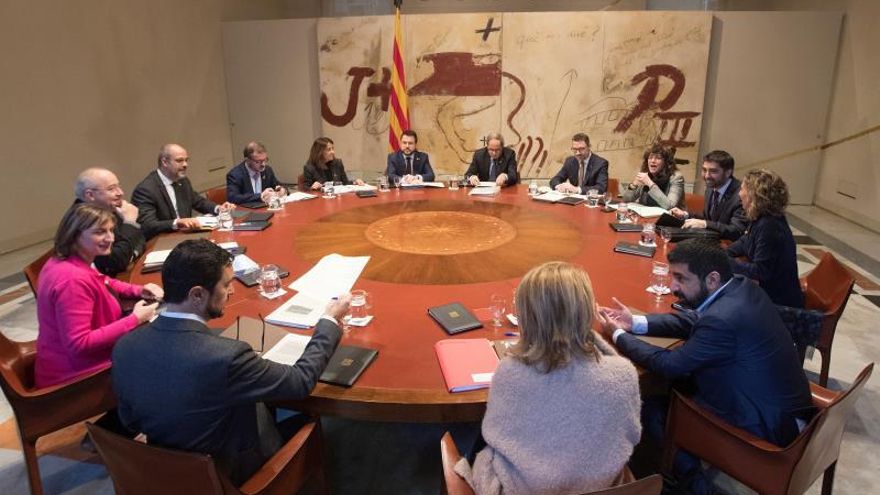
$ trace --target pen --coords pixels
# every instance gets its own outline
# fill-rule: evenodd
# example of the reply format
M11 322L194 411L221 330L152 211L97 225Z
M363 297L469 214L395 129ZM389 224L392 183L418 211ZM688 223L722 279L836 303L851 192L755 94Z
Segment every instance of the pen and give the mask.
M505 332L504 335L510 337L518 337L520 336L519 332Z

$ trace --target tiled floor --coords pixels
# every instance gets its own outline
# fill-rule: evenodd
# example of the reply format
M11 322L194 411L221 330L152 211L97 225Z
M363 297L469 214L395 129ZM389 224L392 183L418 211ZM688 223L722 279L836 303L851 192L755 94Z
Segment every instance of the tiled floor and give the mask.
M467 444L476 432L476 425L442 425L382 424L324 418L324 433L329 455L327 460L333 492L343 494L382 493L430 494L439 492L439 437L449 429L461 444ZM865 364L880 360L880 334L876 331L880 318L880 235L867 231L825 211L810 207L791 207L790 220L798 240L798 259L801 273L809 271L824 251L829 250L843 259L858 275L859 280L839 325L834 344L830 387L845 388ZM880 375L870 381L844 436L835 484L835 494L876 493L880 480L876 467L877 446L880 442ZM113 494L112 484L98 458L83 455L75 448L82 431L80 426L45 444L49 452L41 457L40 464L47 493L82 494ZM47 250L47 243L0 257L0 331L16 340L30 340L36 337L35 303L19 269ZM23 464L8 406L0 396L0 495L28 494ZM815 380L820 361L818 354L805 365L811 379ZM744 493L748 491L725 480L718 480L725 491ZM808 493L818 493L821 482L817 482Z

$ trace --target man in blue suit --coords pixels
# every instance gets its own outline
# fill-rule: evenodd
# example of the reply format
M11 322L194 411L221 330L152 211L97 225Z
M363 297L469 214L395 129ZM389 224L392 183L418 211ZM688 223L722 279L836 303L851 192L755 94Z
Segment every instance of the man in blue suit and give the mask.
M400 178L402 184L415 184L423 182L433 182L435 177L430 162L428 154L420 151L416 150L418 137L415 131L407 129L402 132L400 138L400 150L388 154L386 173L392 183L395 178Z
M674 294L695 310L684 313L633 316L628 308L615 299L617 308L599 308L604 331L610 335L621 353L651 372L670 379L690 378L695 388L693 399L702 406L733 425L780 446L790 443L813 413L810 389L790 335L773 303L758 285L740 276L733 276L726 254L718 245L691 238L682 242L667 256L673 278L671 285ZM675 461L676 473L682 483L695 493L705 493L711 489L700 468L699 460L682 451ZM652 407L651 398L646 398L643 413L645 431L662 443L666 406ZM683 345L670 350L645 343L631 334L686 338Z
M571 149L574 154L566 159L561 169L550 181L550 187L560 192L567 193L586 194L589 189L597 189L600 195L607 191L608 175L608 169L609 165L607 160L591 152L589 137L583 133L578 133L573 136Z
M288 191L281 186L268 162L267 150L263 144L258 142L249 142L243 150L244 160L229 171L226 176L227 188L227 201L239 205L249 203L268 203L270 196L274 194L287 195Z

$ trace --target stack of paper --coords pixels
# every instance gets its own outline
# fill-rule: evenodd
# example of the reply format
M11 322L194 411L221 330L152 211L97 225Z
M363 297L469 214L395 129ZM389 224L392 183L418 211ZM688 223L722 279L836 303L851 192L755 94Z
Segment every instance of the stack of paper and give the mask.
M166 250L158 250L147 253L144 260L144 264L143 269L148 270L158 268L162 266L167 258L171 251L170 249Z
M211 216L198 216L197 219L200 225L200 228L205 229L213 229L219 227L219 221L217 217Z
M316 198L317 196L313 194L297 191L295 191L282 198L282 203L288 203L310 199Z
M288 287L299 292L266 317L266 321L276 324L304 328L314 326L318 321L328 303L334 298L349 292L360 275L369 260L369 256L361 257L348 257L333 253L324 257L306 273L290 284Z
M375 191L379 189L375 186L365 184L363 185L350 185L334 186L334 194L343 194L362 191Z
M479 186L472 189L469 193L469 195L482 196L493 196L499 193L500 187L493 185L489 187Z

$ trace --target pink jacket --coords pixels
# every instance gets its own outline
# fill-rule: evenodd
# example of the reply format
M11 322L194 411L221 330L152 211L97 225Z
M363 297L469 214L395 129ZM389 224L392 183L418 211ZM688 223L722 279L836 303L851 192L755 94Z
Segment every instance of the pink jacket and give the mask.
M48 260L40 273L37 304L39 327L35 368L35 386L40 388L56 384L77 376L109 366L112 347L121 336L135 328L139 324L134 314L121 318L122 310L118 299L112 294L111 290L121 298L140 298L142 286L125 283L99 273L78 256L73 255L64 260L53 257Z

